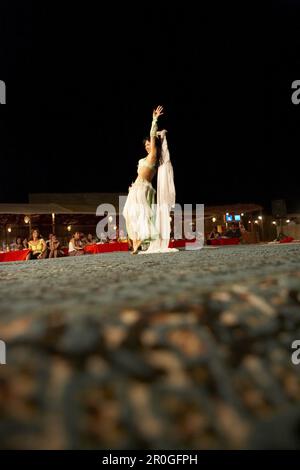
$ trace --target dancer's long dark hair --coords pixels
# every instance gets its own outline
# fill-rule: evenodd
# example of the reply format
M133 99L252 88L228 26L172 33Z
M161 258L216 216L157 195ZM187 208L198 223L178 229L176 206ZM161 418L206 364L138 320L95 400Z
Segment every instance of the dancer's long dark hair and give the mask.
M162 162L162 140L160 136L155 138L155 145L157 150L157 154L156 165L155 164L156 169L159 167ZM143 141L144 147L146 143L147 142L151 142L151 141L150 137L145 137Z

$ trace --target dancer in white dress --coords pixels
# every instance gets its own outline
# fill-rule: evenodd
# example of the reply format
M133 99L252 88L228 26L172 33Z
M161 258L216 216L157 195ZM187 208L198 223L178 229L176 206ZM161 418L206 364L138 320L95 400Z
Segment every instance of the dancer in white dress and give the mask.
M128 235L133 244L133 249L132 254L138 254L138 249L142 242L146 240L150 241L150 245L148 249L145 253L177 251L178 250L168 248L170 233L170 213L171 207L175 205L175 190L173 178L173 170L170 159L167 143L165 130L160 132L157 131L157 120L163 113L163 106L158 106L153 112L153 117L150 135L150 139L146 139L145 144L145 148L148 154L145 158L139 160L138 167L138 176L136 180L129 189L129 193L123 211L123 215L125 219ZM155 199L156 192L151 183L155 174L158 168L157 191L157 206Z

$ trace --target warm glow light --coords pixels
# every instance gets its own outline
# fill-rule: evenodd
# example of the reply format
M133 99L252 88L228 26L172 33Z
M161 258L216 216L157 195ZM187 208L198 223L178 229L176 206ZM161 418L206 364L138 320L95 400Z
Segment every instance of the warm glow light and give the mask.
M261 220L262 220L262 216L258 216L258 219Z
M273 226L274 225L277 225L276 221L272 221Z
M248 222L250 225L251 221L251 220L249 220Z
M288 219L287 218L286 223L289 223L290 221L290 219Z
M216 222L216 218L214 216L212 219L212 222Z
M255 224L258 224L258 220L255 220Z
M239 214L243 217L244 215L244 213Z
M30 218L27 216L25 216L24 219L25 224L28 224L30 222Z
M72 226L70 224L68 227L67 225L67 230L70 232L72 230Z
M115 230L117 230L117 226L116 225L112 228Z
M52 218L53 222L55 219L55 215L56 214L52 213Z
M226 215L227 216L230 214L227 212Z
M10 227L8 227L7 230L10 234L12 230L12 228Z

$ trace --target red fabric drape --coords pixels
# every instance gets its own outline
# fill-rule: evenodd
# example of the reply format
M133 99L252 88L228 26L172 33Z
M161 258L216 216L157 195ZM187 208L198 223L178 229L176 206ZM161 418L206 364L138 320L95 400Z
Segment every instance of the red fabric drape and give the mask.
M26 260L26 258L30 250L26 249L24 250L12 251L1 253L0 254L0 262L20 261L22 261Z

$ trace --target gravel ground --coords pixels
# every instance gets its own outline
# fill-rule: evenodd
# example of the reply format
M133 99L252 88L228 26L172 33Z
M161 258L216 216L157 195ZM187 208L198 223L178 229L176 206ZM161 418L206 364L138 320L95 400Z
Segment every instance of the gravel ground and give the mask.
M300 245L262 245L207 248L198 251L132 256L127 253L114 253L62 259L0 264L0 338L7 343L7 365L0 365L0 448L17 449L138 449L183 449L300 448L300 367L291 363L291 342L300 338Z

